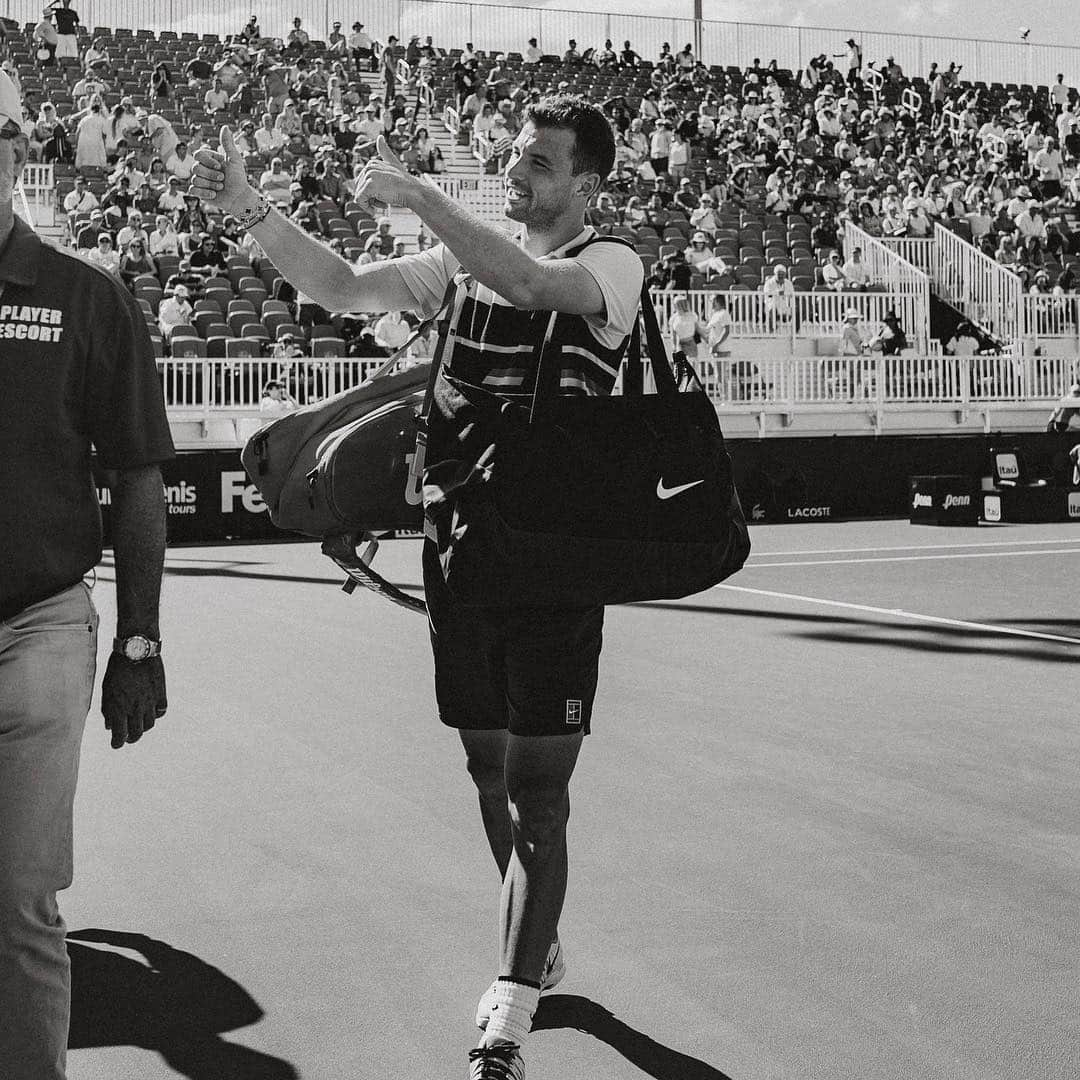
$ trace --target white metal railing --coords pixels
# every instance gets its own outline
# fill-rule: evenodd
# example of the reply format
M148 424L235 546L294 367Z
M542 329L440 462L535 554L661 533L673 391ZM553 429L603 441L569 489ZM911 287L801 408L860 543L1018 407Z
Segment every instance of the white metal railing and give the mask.
M460 113L454 108L447 105L444 111L443 121L445 127L451 138L451 161L455 166L457 162L458 143L458 139L461 129Z
M1080 350L1080 296L1072 293L1060 296L1023 294L1021 298L1021 333L1029 349L1042 348L1052 345L1056 351L1065 351L1066 342L1071 350Z
M676 301L683 298L688 299L692 310L703 323L707 321L717 296L722 298L732 321L732 347L740 339L770 339L790 354L795 342L828 339L839 341L843 333L845 313L852 308L859 312L858 329L866 341L881 329L886 313L896 310L906 334L910 333L901 313L908 298L903 294L888 292L795 292L790 313L778 316L767 309L763 292L700 290L685 292L673 290L654 290L651 296L661 330L666 334Z
M907 354L892 356L878 354L844 357L701 358L693 362L711 398L718 406L747 404L789 407L827 405L884 408L892 406L951 405L958 408L989 403L1029 404L1051 406L1063 396L1080 368L1076 357L1044 357L1019 359L1006 356L931 356Z
M643 57L655 59L663 42L696 42L695 53L707 64L746 64L752 57L777 58L781 67L799 70L814 56L839 51L838 45L854 33L868 62L893 56L906 74L924 74L932 61L962 63L964 78L1031 84L1048 78L1047 73L1065 72L1067 81L1075 86L1080 68L1080 51L1064 34L1053 44L879 32L871 27L825 27L744 22L698 21L665 14L652 16L614 11L580 11L425 0L366 0L362 15L372 35L383 41L392 33L404 42L411 33L431 34L437 45L448 48L470 41L485 51L521 51L530 37L536 37L542 51L562 55L568 38L575 37L581 46L628 39ZM237 33L243 20L235 4L198 5L190 0L82 0L78 5L83 26L121 27L228 35ZM264 0L259 6L259 21L263 34L285 38L294 16L300 16L314 39L326 34L334 8L324 0ZM24 24L40 20L41 0L7 0L4 14Z
M893 248L884 244L848 220L844 229L844 254L850 258L854 249L858 248L874 286L884 286L894 297L893 305L906 334L914 347L924 352L928 350L930 337L930 283L928 275Z
M382 358L308 358L285 360L273 358L226 358L170 357L157 360L167 408L174 413L204 415L224 409L258 409L265 385L271 380L284 381L290 393L300 405L324 398L361 383L386 360Z
M912 116L918 118L921 114L923 103L923 96L913 89L909 87L903 90L901 97L901 106Z
M505 182L501 177L480 175L470 176L453 176L446 174L427 177L445 192L449 198L465 206L486 222L504 231L510 231L515 224L505 217Z
M936 247L934 238L900 237L883 237L875 239L884 246L893 251L902 259L909 263L928 276L930 282L935 282L935 257Z
M16 189L16 207L24 219L36 226L52 226L55 222L55 192L54 169L52 164L28 163L23 168L19 184Z
M1080 376L1080 358L1049 357L885 355L875 353L858 356L799 357L787 356L700 358L693 362L715 404L828 405L874 405L953 404L960 406L987 401L1054 405ZM384 360L351 358L276 360L268 358L235 359L165 358L157 361L168 411L173 419L199 419L259 410L262 389L269 380L282 380L301 406L363 382Z
M935 284L943 299L959 310L969 319L1007 344L1018 342L1021 326L1021 282L1019 277L937 222L934 233L938 263Z

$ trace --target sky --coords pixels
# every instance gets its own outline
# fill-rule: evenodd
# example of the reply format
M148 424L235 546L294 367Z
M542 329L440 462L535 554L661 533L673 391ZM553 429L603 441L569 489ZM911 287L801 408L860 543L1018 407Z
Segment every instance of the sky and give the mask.
M1080 44L1080 6L1073 0L1038 0L1034 4L1020 5L1010 0L860 0L856 3L851 0L702 0L704 19L791 25L862 28L895 33L942 35L1017 41L1021 24L1031 28L1031 42ZM660 10L655 0L552 0L546 2L514 0L519 6L564 8L658 15ZM671 0L662 6L663 13L681 17L693 17L693 0Z

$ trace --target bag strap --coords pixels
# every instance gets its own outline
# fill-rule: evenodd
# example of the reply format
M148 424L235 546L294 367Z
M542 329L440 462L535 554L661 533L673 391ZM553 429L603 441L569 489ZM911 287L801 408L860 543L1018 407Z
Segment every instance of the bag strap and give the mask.
M448 311L442 326L431 362L421 410L417 418L417 435L405 489L405 500L408 505L419 505L422 501L422 479L425 466L429 424L437 378L442 365L448 339L452 329L456 330L456 323L464 293L456 275L452 275L447 285L439 312Z
M623 362L624 366L623 396L641 396L643 392L643 365L641 360L640 327L644 321L647 348L652 367L658 395L670 395L678 392L676 380L667 353L647 285L643 279L639 303ZM553 371L555 365L548 363L546 372L543 363L547 348L554 334L555 313L541 312L534 321L538 329L536 344L533 355L533 368L536 373L530 412L531 423L541 397L557 396L560 373ZM597 235L567 252L575 255L591 244L602 242L617 243L629 247L629 243L622 238Z

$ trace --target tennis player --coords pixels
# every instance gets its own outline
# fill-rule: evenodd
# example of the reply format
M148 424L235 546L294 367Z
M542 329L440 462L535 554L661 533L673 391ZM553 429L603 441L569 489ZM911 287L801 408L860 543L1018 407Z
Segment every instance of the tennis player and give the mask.
M515 239L482 220L428 181L408 174L380 137L377 154L358 176L355 198L366 205L408 207L441 242L421 254L356 267L290 222L250 185L230 130L222 128L220 152L199 151L191 191L238 218L290 282L329 311L413 311L428 317L438 311L449 281L457 274L461 283L445 361L450 372L501 393L528 385L535 335L533 311L559 311L563 346L561 393L609 394L638 309L643 271L638 255L624 244L592 241L596 232L584 222L586 207L613 166L615 146L611 128L600 110L580 97L559 95L530 106L505 169L505 214L521 227ZM498 970L478 1009L480 1043L470 1054L470 1080L523 1080L522 1045L530 1030L541 990L554 986L564 971L557 931L567 883L568 785L591 719L602 639L603 607L502 612L459 606L445 588L433 543L426 542L424 571L440 718L460 732L469 772L478 789L482 820L501 878Z

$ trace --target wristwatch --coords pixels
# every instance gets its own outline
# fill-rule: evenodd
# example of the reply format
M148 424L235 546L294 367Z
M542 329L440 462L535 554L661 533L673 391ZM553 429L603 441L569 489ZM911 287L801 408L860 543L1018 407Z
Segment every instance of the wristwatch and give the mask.
M141 662L160 655L161 651L161 642L136 633L126 638L114 638L113 647L113 652L132 662Z

